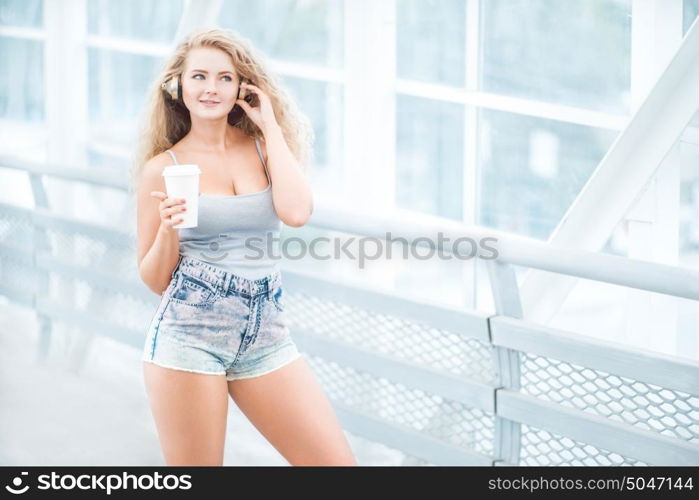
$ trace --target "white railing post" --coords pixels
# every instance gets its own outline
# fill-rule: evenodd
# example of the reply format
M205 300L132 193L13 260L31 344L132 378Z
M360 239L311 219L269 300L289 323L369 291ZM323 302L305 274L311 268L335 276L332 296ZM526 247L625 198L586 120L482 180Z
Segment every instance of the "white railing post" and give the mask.
M521 444L521 423L498 416L497 397L499 388L518 390L520 386L520 360L518 351L498 346L492 346L493 361L496 371L498 388L494 391L495 424L494 445L494 465L499 462L514 465L519 464ZM497 315L522 319L522 309L517 281L514 269L511 264L490 260L487 265Z
M48 272L39 270L37 263L39 253L50 249L50 243L45 228L39 225L32 224L32 241L31 245L32 259L36 280L32 285L32 307L36 311L39 297L43 294L45 294L49 287L49 281ZM37 313L38 328L39 334L37 357L38 361L43 361L47 359L50 348L53 325L52 319L48 314ZM39 174L30 174L30 182L36 207L47 208L48 204L47 197Z

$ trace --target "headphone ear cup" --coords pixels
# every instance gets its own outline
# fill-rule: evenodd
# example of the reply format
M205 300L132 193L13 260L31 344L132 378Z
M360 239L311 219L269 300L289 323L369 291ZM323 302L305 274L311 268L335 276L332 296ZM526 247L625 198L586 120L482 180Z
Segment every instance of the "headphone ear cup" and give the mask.
M244 114L244 110L236 103L231 110L228 115L228 124L234 125L238 123L242 118Z
M231 110L228 115L228 123L232 125L236 124L242 119L244 112L240 105L236 103ZM246 95L246 90L240 85L237 99L244 99ZM244 80L241 80L241 84Z
M176 100L181 99L181 89L179 83L179 77L173 77L161 85L161 89L166 92L166 93L173 101Z

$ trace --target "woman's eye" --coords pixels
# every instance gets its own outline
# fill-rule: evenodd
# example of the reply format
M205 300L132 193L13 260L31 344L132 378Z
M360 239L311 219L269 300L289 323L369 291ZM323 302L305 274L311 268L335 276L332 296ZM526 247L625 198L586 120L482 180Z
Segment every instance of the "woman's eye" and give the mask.
M228 78L229 80L227 81L232 81L232 78L230 76L226 75L224 75L224 78ZM198 76L205 76L202 74L195 74L194 73L193 78L196 78Z

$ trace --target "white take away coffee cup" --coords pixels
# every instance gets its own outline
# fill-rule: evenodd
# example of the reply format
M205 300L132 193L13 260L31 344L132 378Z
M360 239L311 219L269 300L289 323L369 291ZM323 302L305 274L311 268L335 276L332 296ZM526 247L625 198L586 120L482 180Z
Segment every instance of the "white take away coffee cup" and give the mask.
M183 222L171 227L178 229L196 227L198 223L198 209L200 168L195 164L179 164L170 166L164 168L162 175L164 178L168 197L185 199L185 204L186 210L175 215L176 218L184 218Z

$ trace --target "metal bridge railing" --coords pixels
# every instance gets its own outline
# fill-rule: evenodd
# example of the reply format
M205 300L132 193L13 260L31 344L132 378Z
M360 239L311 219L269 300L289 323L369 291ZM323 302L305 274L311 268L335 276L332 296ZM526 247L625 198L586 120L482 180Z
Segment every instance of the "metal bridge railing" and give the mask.
M492 315L284 269L287 315L294 337L311 364L348 432L402 451L406 464L541 465L699 465L699 363L628 347L523 321L513 264L699 300L698 271L595 253L551 248L545 243L402 211L381 218L320 205L315 211L310 226L366 236L384 237L386 231L410 241L439 232L450 237L497 237L498 259L487 262L497 312ZM141 349L146 326L160 298L147 289L138 279L133 238L123 231L54 214L47 205L41 177L49 175L76 182L125 189L125 182L112 177L0 158L0 165L29 173L37 207L30 209L0 203L0 294L34 308L41 322L41 356L49 351L53 330L67 327L81 332L84 340L74 368L78 369L93 335L106 335Z

